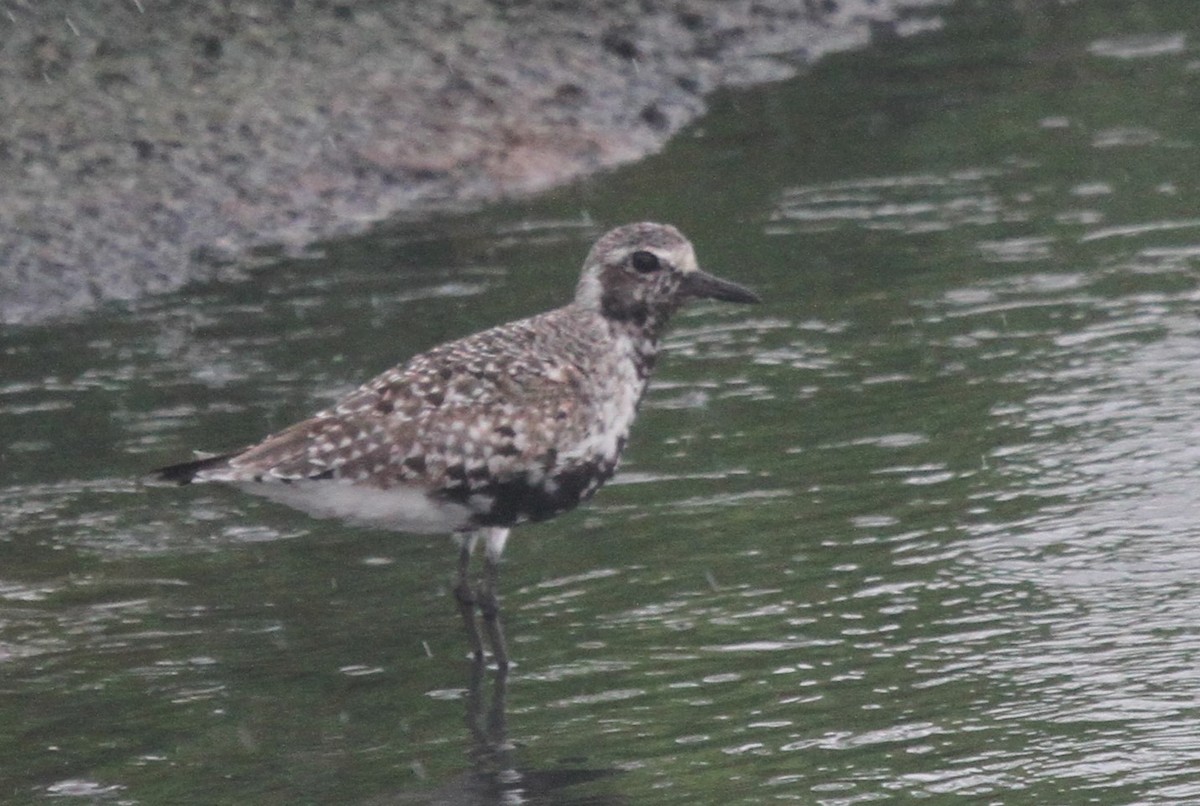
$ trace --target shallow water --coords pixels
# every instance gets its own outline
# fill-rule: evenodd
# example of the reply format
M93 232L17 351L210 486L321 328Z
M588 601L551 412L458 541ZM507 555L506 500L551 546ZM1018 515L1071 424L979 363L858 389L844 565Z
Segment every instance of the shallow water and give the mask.
M945 31L828 60L803 79L719 98L712 115L659 158L525 204L391 228L247 271L243 277L51 327L2 334L0 492L0 792L7 803L69 799L103 803L855 803L917 797L933 803L1159 803L1200 801L1200 554L1195 477L1200 459L1200 218L1197 209L1197 19L1191 5L1164 2L1122 15L1095 5L951 19ZM582 511L514 534L503 578L515 670L473 678L448 590L454 551L444 538L401 538L339 528L220 489L139 489L136 474L199 449L234 447L312 411L380 369L444 339L561 303L590 241L605 225L647 217L673 221L691 235L707 268L763 291L766 306L697 306L678 319L619 477Z

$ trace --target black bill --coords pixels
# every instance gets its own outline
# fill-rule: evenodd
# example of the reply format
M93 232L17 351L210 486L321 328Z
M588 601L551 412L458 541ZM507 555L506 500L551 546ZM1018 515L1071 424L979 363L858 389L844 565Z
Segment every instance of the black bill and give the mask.
M761 303L761 299L757 294L742 286L732 282L724 280L699 270L688 272L683 276L680 289L682 295L687 296L731 302L750 303Z

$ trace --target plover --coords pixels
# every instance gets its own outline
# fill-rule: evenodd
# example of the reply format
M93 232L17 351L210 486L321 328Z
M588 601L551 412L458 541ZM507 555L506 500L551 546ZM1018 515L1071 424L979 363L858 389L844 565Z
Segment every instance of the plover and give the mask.
M222 482L309 513L357 525L410 533L451 533L460 540L455 594L476 661L486 656L478 625L481 620L497 666L507 667L509 658L499 613L498 564L512 526L560 515L590 498L614 473L656 360L660 337L671 315L689 299L708 299L747 303L761 301L752 291L699 270L692 245L674 226L637 222L604 234L589 251L572 301L562 307L438 346L372 379L330 407L255 444L225 454L165 467L153 473L160 480L178 483ZM477 586L470 583L470 560L479 542L485 544L484 570Z

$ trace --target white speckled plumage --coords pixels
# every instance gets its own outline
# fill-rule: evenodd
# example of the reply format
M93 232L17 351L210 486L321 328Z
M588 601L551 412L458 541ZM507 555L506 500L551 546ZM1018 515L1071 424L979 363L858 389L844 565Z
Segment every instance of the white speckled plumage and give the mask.
M223 482L315 515L402 532L464 533L458 593L477 657L483 656L472 609L480 605L498 663L507 663L494 587L496 566L510 526L559 514L588 499L614 473L655 361L659 337L671 314L686 300L699 297L742 302L758 301L750 291L699 271L692 245L672 226L644 223L617 228L600 238L589 253L572 302L560 308L440 345L374 378L326 410L237 452L160 469L158 478L178 482ZM489 546L483 590L473 591L465 578L471 547L481 535Z

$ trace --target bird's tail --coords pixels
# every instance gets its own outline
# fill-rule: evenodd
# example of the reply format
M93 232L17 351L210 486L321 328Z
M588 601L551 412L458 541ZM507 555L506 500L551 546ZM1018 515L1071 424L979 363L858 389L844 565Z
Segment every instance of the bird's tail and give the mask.
M154 470L146 477L147 481L183 485L191 483L201 472L222 466L235 454L232 453L207 457L191 461L168 466Z

